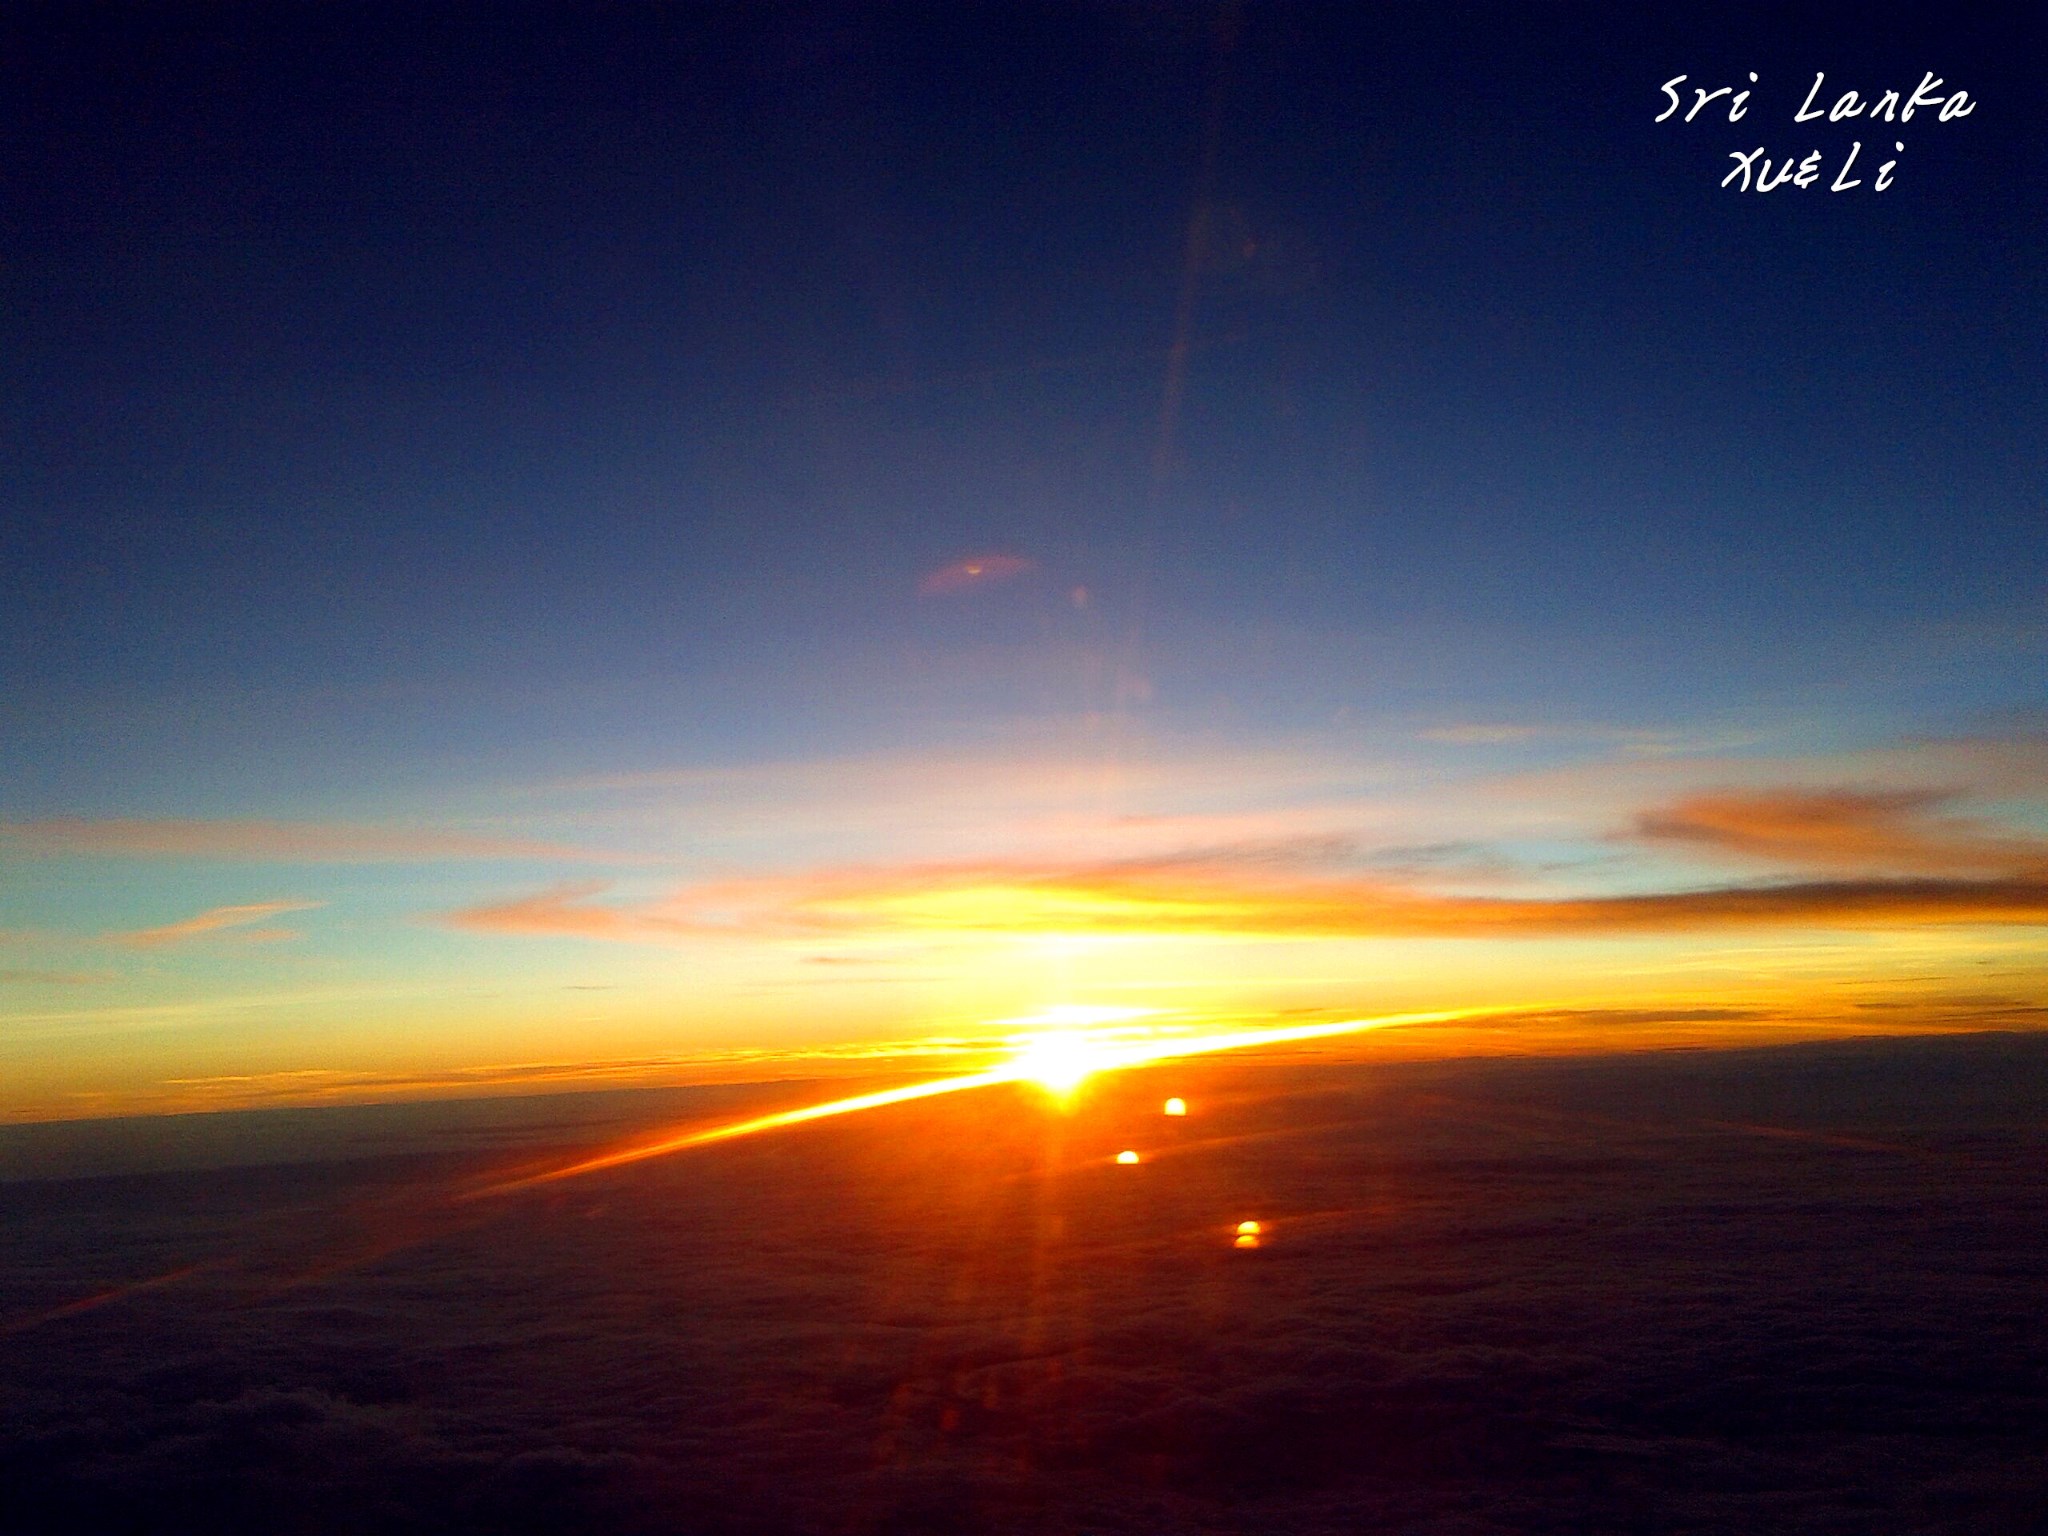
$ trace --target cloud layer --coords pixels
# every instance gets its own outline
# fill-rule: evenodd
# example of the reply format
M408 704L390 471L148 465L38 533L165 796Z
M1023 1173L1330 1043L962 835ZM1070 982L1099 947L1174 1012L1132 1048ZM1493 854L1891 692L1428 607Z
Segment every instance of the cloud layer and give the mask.
M329 1132L327 1162L0 1187L0 1524L17 1531L603 1532L610 1536L834 1536L1399 1532L2030 1530L2038 1523L2048 1378L2038 1279L2048 1240L2037 1127L2048 1067L2040 1038L1979 1038L1593 1059L1363 1067L1207 1063L1111 1079L1067 1114L1007 1090L904 1106L493 1201L450 1202L477 1175L649 1125L593 1122L537 1100L522 1125L493 1116L360 1115ZM297 1159L292 1116L247 1117ZM1265 1225L1259 1251L1230 1246L1245 1218ZM1166 1092L1188 1096L1187 1118L1159 1116Z
M1315 938L1510 938L1701 932L1740 928L1876 928L1964 924L2048 924L2048 856L2037 842L1988 834L1974 823L1926 817L1944 798L1929 793L1781 792L1693 796L1639 818L1635 835L1651 845L1684 844L1799 868L1803 876L1772 881L1598 894L1469 894L1344 872L1351 846L1342 839L1301 839L1190 852L1176 857L1055 864L997 860L889 868L836 868L686 887L661 900L628 906L598 902L602 883L567 884L450 914L454 926L480 932L651 941L718 935L931 932L1137 934Z

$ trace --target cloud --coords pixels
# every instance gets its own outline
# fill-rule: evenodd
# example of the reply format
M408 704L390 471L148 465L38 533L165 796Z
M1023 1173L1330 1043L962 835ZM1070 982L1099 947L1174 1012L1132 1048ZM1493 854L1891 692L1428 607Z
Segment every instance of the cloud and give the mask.
M681 889L659 900L605 899L601 884L560 885L457 912L450 920L470 930L670 943L715 934L795 937L928 932L1124 932L1323 936L1518 935L1782 927L1866 928L1934 923L2035 923L2048 845L2019 831L1951 813L1966 794L2025 800L2029 755L2008 743L1946 742L1848 758L1691 760L1620 758L1572 769L1440 785L1402 775L1393 763L1311 749L1144 751L1119 760L1100 748L852 758L579 782L560 790L653 794L666 816L696 818L707 847L746 828L734 864L775 859L782 871ZM1649 851L1683 855L1694 868L1603 894L1604 878ZM1731 879L1708 860L1755 860L1770 879ZM788 855L799 836L808 844L800 867ZM1617 847L1617 807L1629 830Z
M105 818L51 818L0 823L0 850L20 856L60 857L69 855L336 863L415 862L461 859L536 859L627 862L609 854L541 841L488 837L419 828L287 821Z
M172 1112L318 1103L371 1104L427 1099L465 1098L510 1090L522 1093L621 1086L688 1089L735 1082L758 1083L768 1075L781 1082L828 1082L870 1072L954 1072L985 1067L1007 1044L1007 1036L991 1033L976 1036L948 1035L830 1045L741 1047L632 1057L493 1063L415 1071L304 1069L164 1079L160 1086L168 1091L158 1107Z
M955 931L1192 934L1318 938L1564 936L1691 931L1737 927L1817 926L1861 928L1960 923L2048 923L2048 880L1843 880L1574 897L1443 896L1409 886L1368 881L1258 878L1236 869L1131 865L1082 871L976 870L933 871L859 888L826 886L791 915L806 921Z
M1952 792L1930 789L1866 790L1783 789L1694 795L1637 818L1636 835L1648 841L1675 843L1811 869L1910 872L1926 874L2039 877L2048 872L2048 842L1988 833L1980 824L1954 818L1934 818L1927 813L1956 799Z
M1786 927L1883 928L1962 924L2048 924L2048 878L1861 878L1563 897L1446 895L1408 885L1242 860L1189 858L1062 868L995 863L886 870L833 870L688 887L658 902L617 907L592 902L600 885L568 885L451 914L449 922L472 931L642 941L672 941L720 934L766 937L827 933L1084 934L1326 939L1421 937L1466 938L1569 937Z
M651 912L588 904L586 899L606 889L606 882L567 882L527 896L470 907L448 915L450 925L470 931L544 937L572 937L619 940L679 937L690 931L690 925Z
M1441 744L1479 746L1521 744L1540 739L1550 733L1539 727L1506 724L1466 723L1426 729L1417 733L1419 739Z
M1611 816L1616 804L1663 803L1683 796L1867 793L1935 794L1930 804L1964 793L1988 799L2040 802L2048 793L2048 745L2038 740L1975 737L1914 740L1856 752L1803 755L1749 752L1704 756L1623 751L1618 755L1500 776L1485 782L1480 796L1496 808L1525 814Z
M220 906L168 925L113 935L113 941L132 947L156 947L233 931L235 939L246 943L295 939L304 936L294 930L253 926L282 913L315 909L324 903L299 901L278 901L262 903Z
M2048 786L2023 744L1950 741L1855 754L1808 757L1647 754L1621 742L1596 760L1510 773L1445 766L1442 752L1409 759L1379 738L1282 737L1231 741L1153 736L1067 721L1039 721L989 740L835 757L662 769L533 785L526 793L555 800L542 815L606 825L618 841L732 868L949 865L1008 860L1022 850L1042 866L1083 867L1123 860L1173 858L1192 848L1342 837L1384 878L1433 887L1509 878L1512 865L1624 865L1687 861L1689 885L1730 878L1724 861L1744 856L1705 842L1635 834L1635 813L1647 809L1673 831L1694 797L1856 793L1919 795L1938 785L1990 805L2038 806ZM1748 873L2001 876L2026 872L2008 864L1802 862L1795 859ZM1955 845L1960 828L1933 802L1917 825ZM1457 844L1469 851L1454 862L1411 857L1405 850ZM1979 853L2002 829L1979 827Z
M514 1200L447 1203L482 1172L780 1103L790 1090L540 1097L444 1108L61 1129L72 1147L161 1147L188 1172L12 1185L8 1233L34 1259L8 1296L8 1413L0 1444L11 1530L572 1531L730 1536L1039 1531L1628 1530L1669 1509L1691 1530L1868 1527L1871 1508L1939 1511L1944 1531L2031 1530L2048 1461L2032 1448L2048 1395L2015 1321L2037 1315L2038 1110L2048 1062L2040 1036L1495 1061L1174 1066L1196 1113L1168 1129L1153 1112L1170 1079L1110 1079L1077 1112L1016 1100L937 1099ZM256 1163L266 1137L293 1150L246 1174L187 1160L196 1142ZM1137 1170L1106 1164L1135 1122L1159 1132ZM1248 1216L1271 1233L1257 1254L1227 1246Z
M927 573L920 581L918 591L923 596L941 595L993 585L1025 574L1036 568L1036 562L1026 557L1011 554L995 553L965 558Z
M1737 750L1755 745L1761 738L1754 730L1725 728L1713 729L1648 728L1605 725L1535 725L1519 723L1472 721L1446 724L1419 730L1416 739L1442 745L1477 747L1526 745L1540 742L1555 745L1608 747L1630 757L1684 757Z

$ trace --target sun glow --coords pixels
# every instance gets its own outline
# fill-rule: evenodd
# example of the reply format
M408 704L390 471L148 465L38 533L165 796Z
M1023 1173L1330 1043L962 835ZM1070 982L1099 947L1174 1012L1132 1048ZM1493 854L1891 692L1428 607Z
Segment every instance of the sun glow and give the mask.
M929 1080L738 1121L696 1129L624 1147L562 1167L496 1182L472 1191L471 1197L502 1194L734 1139L882 1107L1005 1084L1031 1082L1064 1097L1091 1074L1184 1057L1324 1039L1405 1025L1444 1023L1489 1012L1476 1008L1407 1013L1306 1024L1131 1034L1128 1024L1121 1032L1087 1029L1085 1021L1127 1021L1157 1010L1066 1008L1031 1017L996 1022L1070 1025L1024 1038L1007 1064L984 1071ZM1241 1246L1257 1246L1257 1235L1243 1232Z
M1087 1077L1110 1064L1100 1047L1083 1035L1045 1035L1027 1044L1013 1060L1012 1067L1018 1078L1032 1082L1061 1097L1071 1095Z
M1017 1036L1010 1068L1019 1080L1033 1082L1058 1098L1068 1099L1089 1076L1122 1064L1116 1027L1156 1014L1158 1010L1130 1007L1067 1004L1050 1008L1038 1014L994 1021L1001 1024L1042 1027Z

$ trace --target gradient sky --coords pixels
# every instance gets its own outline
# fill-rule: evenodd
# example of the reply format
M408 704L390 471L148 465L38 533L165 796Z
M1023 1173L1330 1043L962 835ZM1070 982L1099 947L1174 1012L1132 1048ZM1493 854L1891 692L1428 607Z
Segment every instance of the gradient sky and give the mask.
M1671 22L1589 5L1537 25L1521 8L1102 5L970 7L17 8L0 27L0 1114L20 1117L769 1071L1078 1006L1162 1022L1461 1008L1535 1011L1484 1036L1511 1046L2040 1021L2048 908L2048 576L2042 27L1945 11L1731 11ZM1888 190L1828 191L1859 124L1792 121L1817 70L1826 90L1911 93L1930 70L1981 107L1876 130L1906 145ZM1749 195L1716 184L1755 146L1825 159L1820 185ZM1665 79L1741 86L1757 71L1747 117L1657 121Z

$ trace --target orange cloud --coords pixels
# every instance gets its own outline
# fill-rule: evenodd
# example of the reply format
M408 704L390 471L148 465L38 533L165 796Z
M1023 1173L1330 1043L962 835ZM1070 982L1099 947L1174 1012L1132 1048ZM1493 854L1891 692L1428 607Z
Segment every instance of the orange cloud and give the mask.
M1528 897L1447 896L1396 883L1291 875L1249 862L1173 860L1060 869L1014 865L937 866L891 872L850 870L688 888L658 903L629 908L592 904L597 887L572 885L451 915L455 925L480 931L629 940L674 940L693 936L940 932L1010 935L1054 933L1339 939L1409 937L1494 938L1620 935L1777 927L1878 928L1964 924L2048 924L2048 879L1865 878L1734 886L1606 896Z
M799 915L866 926L1011 932L1172 933L1320 938L1556 936L1688 931L1734 927L1811 926L1863 928L1962 923L2048 923L2048 880L1841 880L1607 896L1551 898L1443 896L1400 885L1361 881L1261 880L1235 870L1130 866L1075 873L943 872L859 891L820 893Z
M447 920L455 927L473 931L548 937L561 936L618 940L640 940L682 936L694 926L654 912L587 904L587 899L605 889L606 882L574 882L557 885L529 896L467 908L449 915Z
M257 928L253 926L281 913L314 909L323 903L280 901L216 907L169 925L112 935L114 941L133 947L153 947L199 938L229 930L239 930L235 936L246 943L291 939L303 936L294 930Z
M963 559L928 573L919 583L919 594L927 596L950 593L997 583L1022 575L1036 568L1036 563L1028 558L1010 554L988 554Z
M1921 789L1873 791L1789 789L1695 795L1637 819L1636 834L1651 841L1673 842L1810 869L2016 877L2048 875L2048 843L1987 833L1979 824L1959 819L1931 817L1928 812L1955 799L1949 792Z
M558 844L413 828L251 820L49 818L0 824L0 848L18 855L53 856L76 855L301 862L425 862L446 859L531 859L611 860L613 856Z

